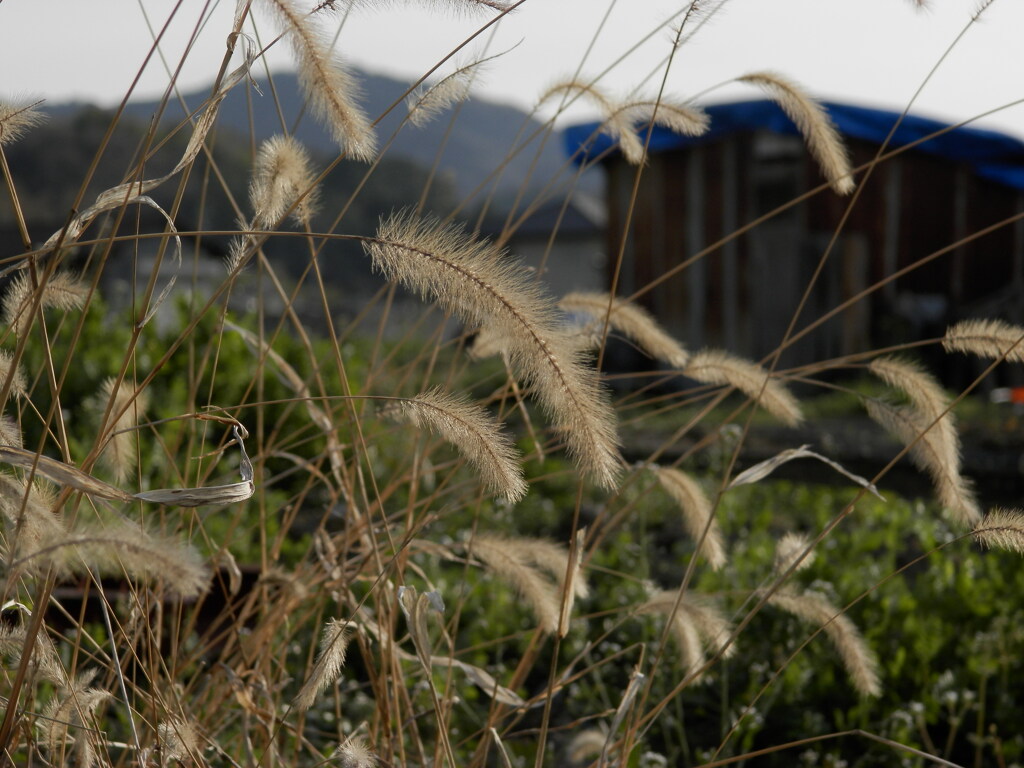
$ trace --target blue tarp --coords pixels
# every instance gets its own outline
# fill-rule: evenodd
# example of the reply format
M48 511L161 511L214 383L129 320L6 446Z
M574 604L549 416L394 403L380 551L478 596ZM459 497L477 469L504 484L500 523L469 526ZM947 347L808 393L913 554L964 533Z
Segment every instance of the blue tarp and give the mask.
M971 127L960 127L926 141L910 150L923 152L968 164L977 175L1017 189L1024 190L1024 142L999 132ZM798 134L797 128L773 101L755 100L714 105L705 108L710 120L710 130L700 137L682 136L659 126L654 127L649 146L650 154L714 142L735 133L762 130L785 134ZM899 119L896 112L825 102L825 107L840 133L847 137L881 144ZM577 163L614 149L615 141L599 130L600 124L595 122L569 127L564 134L567 150ZM908 114L901 122L889 145L894 149L948 128L947 123Z

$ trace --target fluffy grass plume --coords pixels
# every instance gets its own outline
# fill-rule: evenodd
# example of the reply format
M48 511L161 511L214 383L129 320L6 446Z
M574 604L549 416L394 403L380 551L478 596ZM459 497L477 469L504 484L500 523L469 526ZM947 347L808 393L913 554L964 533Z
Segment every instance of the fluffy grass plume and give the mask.
M9 392L17 396L22 397L26 396L26 379L21 367L14 362L13 355L7 350L0 349L0 387L2 387L7 380L10 379Z
M609 294L576 292L565 295L559 303L562 309L571 314L582 314L592 319L586 329L594 331L595 337L600 333L607 315L610 327L626 336L651 357L678 369L685 367L689 358L688 352L660 326L646 310L638 305L618 298L612 298Z
M558 631L561 606L559 591L554 583L543 576L531 552L537 543L533 540L483 535L477 535L471 542L470 553L484 563L486 567L503 581L512 586L531 608L541 628L552 634ZM568 571L568 553L564 552L563 575Z
M453 105L466 100L469 96L471 83L484 63L497 57L491 56L460 67L428 88L419 87L407 97L408 121L415 126L421 127Z
M566 755L571 764L588 764L583 761L588 761L600 755L608 739L608 734L599 728L589 728L577 732L572 738L566 749Z
M321 692L336 681L344 664L350 637L349 622L342 620L332 619L327 621L322 631L318 657L310 675L294 699L293 706L300 711L308 710Z
M148 398L144 392L132 399L135 389L133 384L125 380L115 389L117 379L108 378L102 386L102 396L110 405L112 415L117 415L112 427L112 433L100 456L100 460L111 472L115 482L120 483L126 480L137 463L137 434L132 428L138 424L148 405Z
M12 282L3 300L3 320L18 336L22 336L30 325L33 318L32 308L38 291L40 309L57 309L65 312L81 308L84 304L88 293L88 287L78 275L67 272L57 272L40 288L33 289L28 272L21 272Z
M788 425L795 426L804 420L798 401L779 381L770 378L763 367L720 350L705 350L693 355L683 371L685 375L705 384L728 384L743 392L760 406Z
M29 653L29 662L41 678L51 683L58 688L66 688L71 681L54 644L46 632L37 633L30 649L26 628L22 625L14 625L3 621L0 625L0 655L13 661L15 665L20 663L27 649Z
M807 549L810 544L810 538L803 534L791 532L786 534L776 542L774 568L777 574L785 573ZM811 549L796 566L797 571L805 569L813 563L815 558L815 552Z
M911 407L890 405L876 400L867 400L865 404L870 417L904 444L910 446L909 454L913 462L932 477L939 503L952 512L957 521L966 525L974 525L981 517L981 512L969 483L960 473L961 460L959 442L951 442L942 430L930 428L933 420Z
M1013 325L1000 320L966 320L950 326L947 330L942 343L947 352L960 352L986 358L996 359L1004 356L1007 361L1024 362L1024 327Z
M36 551L50 543L62 539L67 532L63 519L54 509L56 495L49 485L38 479L27 485L23 478L0 472L0 511L10 524L4 536L8 562L26 552Z
M732 631L732 626L717 607L708 601L686 592L681 599L677 590L664 590L655 592L638 610L639 614L656 613L672 618L670 629L681 651L683 663L689 673L694 673L703 666L706 660L705 649L729 657L735 651L735 645L725 645Z
M0 100L0 146L6 146L16 141L32 128L44 121L45 115L38 110L38 103L30 104L22 104L12 103L5 100Z
M712 513L712 505L698 482L686 473L678 469L654 465L651 468L662 488L677 504L682 512L683 524L689 536L696 542L701 542L697 553L704 557L712 569L719 570L727 561L721 531Z
M936 418L946 410L949 404L949 400L936 380L915 362L897 357L885 356L873 360L868 367L869 371L880 378L888 384L905 392L912 402L926 415Z
M631 122L652 123L669 129L676 133L687 136L699 136L707 132L710 126L710 120L707 114L701 110L696 108L663 102L634 102L621 107Z
M760 87L781 108L797 127L833 191L841 195L849 195L855 186L851 173L847 149L823 106L811 98L796 84L774 73L758 72L739 77L739 81Z
M92 740L97 736L93 722L97 708L112 697L108 692L87 686L94 674L87 674L76 679L70 687L61 689L52 699L44 711L41 720L48 749L55 764L62 764L72 761L61 760L66 750L67 740L71 740L75 763L82 768L92 768L100 763Z
M798 594L787 591L774 593L769 599L769 603L813 625L822 626L839 654L853 686L862 696L878 696L881 692L877 658L867 645L854 623L820 594L809 592Z
M194 756L202 755L195 729L191 723L179 718L172 718L157 725L161 748L161 755L167 761L184 762Z
M335 751L330 762L341 768L374 768L378 763L378 758L363 739L356 738L349 738L346 742L338 747Z
M578 98L586 98L598 107L602 116L602 130L617 142L624 159L631 164L638 165L644 160L644 147L633 128L630 111L614 101L595 85L573 80L556 83L547 89L538 100L538 107L559 95L570 103Z
M334 59L328 40L310 17L300 9L294 0L264 0L265 4L274 11L290 40L296 59L300 87L315 116L325 124L332 137L349 157L367 162L374 157L376 141L371 123L358 105L358 89L352 75Z
M18 448L23 448L23 439L21 431L16 421L10 417L5 415L0 415L0 446L8 446Z
M520 500L527 492L528 486L523 477L521 458L511 439L489 412L463 397L448 393L436 388L386 409L388 415L430 430L452 444L473 466L487 487L493 492L512 502Z
M317 191L313 186L315 178L312 163L306 150L294 137L277 135L263 142L257 155L249 191L251 204L254 212L254 224L257 229L267 228L276 224L288 209L295 205L292 216L299 225L309 225L317 207Z
M886 356L873 360L868 367L869 371L890 385L904 392L920 415L919 422L932 425L929 432L934 432L934 444L945 452L948 466L955 466L959 475L960 455L960 441L955 422L955 417L949 409L951 402L936 379L914 362L896 357Z
M1024 514L1020 510L996 508L989 511L987 515L977 524L973 531L974 538L982 545L988 547L1008 550L1024 555Z
M617 445L615 416L605 392L600 388L595 371L583 364L576 343L558 325L550 300L539 292L523 268L490 243L470 238L459 229L409 215L396 215L382 223L377 238L365 246L376 268L390 278L432 299L473 327L491 327L506 339L504 347L512 370L531 384L534 393L566 441L569 451L580 468L607 489L614 486L622 465Z
M53 531L48 540L40 541L38 548L23 553L11 566L37 568L48 565L61 573L72 574L81 573L90 568L103 572L122 573L133 579L149 582L160 580L168 589L185 598L197 596L206 589L210 575L197 551L174 539L149 533L130 521L118 521L99 526L86 526L70 531Z

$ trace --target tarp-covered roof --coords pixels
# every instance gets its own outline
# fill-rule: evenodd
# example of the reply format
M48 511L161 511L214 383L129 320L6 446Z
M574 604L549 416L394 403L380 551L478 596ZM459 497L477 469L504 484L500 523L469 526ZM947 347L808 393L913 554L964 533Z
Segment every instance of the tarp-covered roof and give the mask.
M968 164L977 175L1017 189L1024 190L1024 142L999 132L971 127L959 127L926 141L911 149ZM666 128L655 126L649 144L650 154L715 142L735 133L763 130L784 134L799 134L796 126L773 101L755 100L714 105L705 109L710 118L710 129L702 136L690 137L677 134ZM840 133L847 137L882 144L900 117L896 112L825 102L825 107ZM578 163L614 149L616 141L600 131L600 123L594 122L569 127L564 135L568 151ZM893 150L948 128L947 124L931 119L909 114L903 118L889 145Z

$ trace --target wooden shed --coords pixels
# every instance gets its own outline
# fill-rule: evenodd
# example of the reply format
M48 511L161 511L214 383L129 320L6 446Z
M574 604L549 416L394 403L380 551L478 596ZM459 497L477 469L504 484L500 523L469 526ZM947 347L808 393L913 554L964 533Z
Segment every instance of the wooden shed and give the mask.
M854 203L826 189L807 195L824 181L793 124L772 101L750 101L709 106L710 131L695 139L655 127L650 138L648 164L642 170L635 207L627 229L626 219L638 168L627 164L598 124L574 126L565 133L569 151L581 162L601 162L607 173L607 244L610 268L625 241L618 295L634 295L691 348L717 346L760 359L780 343L812 275L834 236L837 240L795 328L799 330L871 286L877 288L794 345L782 362L795 364L942 334L948 322L970 317L998 317L1015 322L1024 321L1024 223L1018 221L982 231L1024 210L1024 143L1006 135L968 127L956 128L928 119L840 104L824 105L847 143L855 167L871 162L898 121L887 150L906 149L856 176L862 190Z

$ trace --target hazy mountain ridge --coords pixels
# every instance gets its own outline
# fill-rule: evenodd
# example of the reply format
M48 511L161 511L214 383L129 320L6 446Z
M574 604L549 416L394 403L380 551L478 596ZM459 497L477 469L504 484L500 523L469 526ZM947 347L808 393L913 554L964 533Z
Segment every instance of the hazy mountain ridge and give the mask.
M474 94L469 100L450 109L422 127L404 126L386 151L388 157L406 158L431 169L442 149L439 172L451 179L460 195L467 195L489 178L511 149L532 135L536 137L504 167L498 187L503 194L519 190L525 182L530 187L541 187L565 166L567 159L559 131L547 138L531 173L542 134L542 124L514 106L493 102ZM284 130L274 100L278 101L288 130L314 152L334 155L338 149L325 130L304 109L304 103L295 73L280 73L273 75L273 87L264 79L255 80L257 88L238 87L229 94L221 107L218 124L249 136L250 122L257 142ZM385 76L353 70L362 94L358 102L373 120L404 95L410 84ZM409 110L403 100L377 124L378 145L385 147ZM125 114L148 122L156 112L160 102L153 100L129 102ZM171 101L161 118L164 125L180 122L184 114L177 99ZM210 94L208 88L187 92L183 97L190 110L196 109ZM62 114L82 108L82 104L47 105L47 112Z

